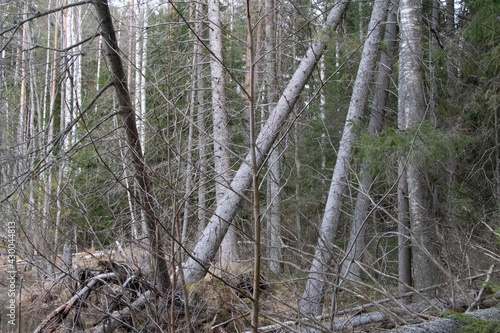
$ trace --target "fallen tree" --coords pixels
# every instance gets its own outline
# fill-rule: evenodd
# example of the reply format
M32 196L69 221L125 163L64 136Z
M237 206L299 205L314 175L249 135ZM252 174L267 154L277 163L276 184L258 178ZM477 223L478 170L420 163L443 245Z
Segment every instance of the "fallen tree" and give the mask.
M496 307L489 308L461 314L459 313L451 313L445 314L445 318L439 318L435 320L419 324L404 326L394 330L388 331L394 333L455 333L464 328L470 328L466 331L483 332L498 332L500 328L500 308Z
M409 325L413 323L438 317L447 309L451 309L463 311L468 309L465 315L469 315L475 318L476 312L479 319L485 320L494 319L487 317L492 313L488 312L483 316L482 311L470 311L472 303L477 307L492 308L500 302L500 292L486 296L483 288L477 293L472 291L465 297L460 297L453 299L440 298L407 305L398 302L400 300L433 290L445 287L447 283L443 283L434 286L405 293L397 297L389 297L355 307L340 310L335 313L335 318L331 318L330 315L321 315L305 319L301 318L280 322L272 319L273 314L264 314L276 324L259 327L259 332L280 332L285 328L293 332L299 331L316 332L352 330L368 325L377 325L394 327L400 325L407 325L400 328L413 327L419 328L423 324ZM491 266L488 272L467 278L469 282L486 276L486 281L489 281L490 275L494 272ZM428 325L435 321L439 321L437 325L456 327L451 324L439 324L441 318L424 323ZM399 333L414 332L428 332L424 331L394 331ZM388 306L389 303L396 304L396 306ZM371 311L372 308L379 311ZM441 332L437 330L429 332Z

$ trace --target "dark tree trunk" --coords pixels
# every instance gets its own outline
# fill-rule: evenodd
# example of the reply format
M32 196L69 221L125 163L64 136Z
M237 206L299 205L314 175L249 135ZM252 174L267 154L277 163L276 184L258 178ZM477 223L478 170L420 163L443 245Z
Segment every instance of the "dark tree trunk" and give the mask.
M114 84L119 108L119 113L123 120L123 124L125 131L135 173L134 175L139 191L140 203L145 212L146 218L148 240L150 243L153 266L153 270L156 276L156 280L164 291L170 288L170 281L167 263L163 253L161 226L155 215L153 204L153 198L150 192L150 184L140 143L135 114L127 84L127 80L121 59L118 53L118 44L109 9L107 0L95 0L94 4L100 22L101 34L104 40L105 48L105 54L112 80Z

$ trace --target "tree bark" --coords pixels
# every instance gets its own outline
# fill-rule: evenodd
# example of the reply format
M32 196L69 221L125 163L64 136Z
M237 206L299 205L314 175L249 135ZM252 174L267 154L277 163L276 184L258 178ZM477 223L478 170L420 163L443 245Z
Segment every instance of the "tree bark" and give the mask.
M387 331L391 333L452 333L459 332L460 329L465 323L451 318L438 318L438 319L424 323L404 326L394 330ZM500 321L500 308L495 307L471 312L463 313L464 318L469 317L474 320L487 321Z
M269 269L276 274L280 274L281 248L281 200L280 196L281 186L281 175L280 148L277 144L270 153L268 162L269 168L268 176L267 180L269 185L268 210L267 218L268 226L268 241ZM265 31L265 39L264 44L266 68L265 78L267 94L267 102L270 115L272 114L277 102L278 90L276 48L277 44L276 35L276 12L274 0L265 0L265 12L267 16Z
M388 91L390 85L394 56L396 52L397 24L396 26L397 12L397 4L393 1L387 17L384 39L386 46L386 50L381 51L375 86L376 90L371 108L371 114L367 132L377 134L382 130L385 113L385 108ZM353 222L351 227L347 250L347 258L342 267L342 277L356 280L360 278L360 268L358 264L351 261L360 259L364 250L364 226L368 217L368 212L369 202L368 197L374 178L370 173L366 172L371 162L367 161L362 163L360 172L361 176L361 180L359 185L360 189L357 196L353 218Z
M231 171L229 151L227 149L229 142L226 96L225 91L225 79L223 63L222 42L222 25L220 15L219 0L208 0L208 7L209 35L210 44L210 48L212 52L210 59L212 100L213 124L214 152L216 200L216 205L222 205L224 196L228 190L228 186L230 182ZM237 250L235 229L229 227L230 229L227 236L221 244L220 251L220 261L222 268L231 263L236 257ZM229 223L223 219L219 219L220 225Z
M229 189L225 194L221 204L217 206L215 211L193 251L192 256L185 264L185 277L186 283L192 283L200 280L205 275L215 256L215 252L225 235L229 225L235 215L238 205L245 196L244 193L251 183L250 156L246 156L245 162L241 165L231 183ZM285 123L318 61L324 51L328 33L323 33L312 44L289 82L277 104L274 112L269 117L256 140L256 161L259 168L264 161L281 129ZM324 29L335 29L340 21L343 14L350 0L339 0L330 12ZM224 223L218 223L221 219Z
M198 190L198 228L196 236L196 240L200 237L205 227L207 206L206 202L207 192L207 172L208 166L206 150L206 139L204 135L205 131L205 110L204 106L205 102L205 88L204 81L202 77L203 69L203 61L205 57L200 42L196 37L195 43L199 45L196 49L196 56L199 62L196 67L197 87L197 123L199 131L198 142L198 151L199 177L198 181L199 185ZM202 33L202 25L199 18L203 16L203 4L200 2L196 2L195 15L195 34L200 37Z
M407 131L416 127L425 119L426 107L424 96L424 87L422 63L423 59L421 25L420 21L421 13L421 3L416 0L400 0L400 32L401 38L399 56L399 86L398 105L399 115L404 117L403 121L398 120L400 130ZM419 164L418 151L413 151L407 165L407 170L409 206L412 239L413 277L416 289L422 289L437 283L437 268L425 253L425 249L433 256L437 253L435 227L430 219L427 211L429 204L427 199L428 193L424 179L424 166Z
M327 201L322 221L314 257L299 308L302 314L309 316L321 313L322 307L321 301L325 284L325 274L326 266L332 261L334 250L332 245L335 238L339 221L342 203L342 198L347 186L348 175L350 170L349 166L352 156L351 144L357 137L356 131L353 127L360 124L368 95L369 87L379 51L379 46L382 34L382 24L387 12L389 0L375 2L369 26L370 33L366 39L364 44L361 61L358 70L342 136L340 143Z
M118 53L118 45L108 5L107 0L96 0L94 4L100 22L101 32L105 46L105 54L108 61L109 70L114 84L119 108L119 113L123 120L125 130L135 173L134 175L139 193L140 203L145 212L147 227L147 233L151 248L151 254L156 281L164 291L170 288L170 278L168 272L168 266L164 255L163 240L161 237L162 226L155 215L153 204L154 200L150 192L150 183L141 147L137 128L135 115L127 84L127 80L121 59Z

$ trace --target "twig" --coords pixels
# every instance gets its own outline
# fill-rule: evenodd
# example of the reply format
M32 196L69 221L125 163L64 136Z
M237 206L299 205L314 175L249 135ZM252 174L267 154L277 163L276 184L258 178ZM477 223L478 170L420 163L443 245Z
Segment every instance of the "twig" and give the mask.
M492 273L493 273L494 265L491 265L487 273L487 275L485 281L476 298L472 304L470 305L466 311L466 312L470 312L473 308L474 307L481 301L486 285L489 281Z

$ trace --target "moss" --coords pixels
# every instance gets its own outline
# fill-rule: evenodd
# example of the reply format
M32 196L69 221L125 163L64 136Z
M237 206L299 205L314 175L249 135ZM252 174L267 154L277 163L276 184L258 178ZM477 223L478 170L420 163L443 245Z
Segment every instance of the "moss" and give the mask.
M495 320L483 320L466 315L457 312L451 311L447 311L443 313L443 317L446 318L453 319L459 322L461 326L459 330L460 333L493 333L500 332L500 322Z

